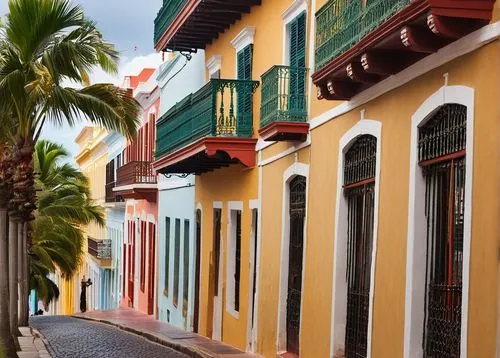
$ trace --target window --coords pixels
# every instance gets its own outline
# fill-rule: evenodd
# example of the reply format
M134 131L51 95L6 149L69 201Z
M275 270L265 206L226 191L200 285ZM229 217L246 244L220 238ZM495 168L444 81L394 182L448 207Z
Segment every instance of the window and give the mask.
M184 220L184 231L183 254L183 317L187 317L188 303L189 276L189 248L190 226L190 220Z
M115 162L116 161L112 160L107 164L106 165L106 184L112 183L115 182Z
M166 216L165 221L165 267L164 288L164 295L168 297L169 288L170 266L170 218Z
M465 188L466 107L458 104L448 104L443 106L423 125L419 128L418 141L418 150L419 164L426 182L425 199L425 215L427 223L425 294L424 341L424 356L451 358L460 356L462 301L463 245L464 232Z
M234 314L239 313L240 297L240 286L241 252L241 218L242 210L229 210L229 221L228 253L228 262L227 281L228 285L227 290L227 299L228 311Z
M348 221L347 240L347 309L345 343L345 350L346 356L367 357L368 327L370 301L369 299L371 280L372 251L374 216L374 200L377 139L373 135L360 135L345 154L344 169L344 195L347 202Z
M173 299L173 303L176 307L178 305L179 283L180 256L180 235L181 223L180 219L175 219L175 244L174 251L175 249L174 260L174 274Z

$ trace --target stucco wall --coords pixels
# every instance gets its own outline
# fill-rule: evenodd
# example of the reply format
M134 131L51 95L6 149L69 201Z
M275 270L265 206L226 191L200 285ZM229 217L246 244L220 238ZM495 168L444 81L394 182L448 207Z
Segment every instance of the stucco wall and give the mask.
M327 357L330 353L333 267L337 173L337 162L340 138L361 118L360 109L365 109L364 117L382 122L380 192L378 226L378 239L374 291L372 357L403 357L407 233L408 224L409 169L411 117L424 100L444 85L443 73L448 73L448 85L461 85L475 88L472 226L468 338L468 357L491 357L495 356L497 284L498 208L498 117L499 70L491 60L498 57L498 42L494 42L473 53L462 57L424 75L408 84L316 128L311 133L309 194L308 201L307 238L301 338L301 357ZM283 170L294 160L292 154L263 168L262 209L262 264L260 291L266 294L260 296L258 350L267 357L274 357L276 352L277 287L279 239L282 230L279 215L281 211ZM304 160L301 152L299 162Z
M257 170L244 168L240 165L234 165L227 168L221 169L196 177L196 205L200 204L202 208L202 246L200 292L200 333L205 335L211 330L212 322L208 320L207 313L212 309L209 305L210 254L213 249L213 207L214 201L222 201L221 249L223 253L223 259L220 264L222 271L223 282L222 333L223 341L242 349L246 348L249 283L249 260L249 242L251 230L252 214L249 208L249 201L258 198L258 181ZM241 253L240 304L239 317L237 318L227 312L225 299L227 268L227 241L228 201L241 201L243 206L241 221Z

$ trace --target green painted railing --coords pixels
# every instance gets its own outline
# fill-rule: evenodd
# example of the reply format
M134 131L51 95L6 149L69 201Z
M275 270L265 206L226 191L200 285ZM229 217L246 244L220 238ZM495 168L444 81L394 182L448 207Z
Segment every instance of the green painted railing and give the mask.
M365 36L402 9L411 2L408 0L367 0L365 5L363 5L363 0L329 0L316 14L315 68L317 70L353 46Z
M157 44L161 37L166 31L180 11L184 6L188 0L164 0L163 4L156 17L154 21L154 43Z
M208 83L195 93L190 94L176 104L158 120L157 126L156 152L154 157L158 158L174 150L192 143L197 140L209 136L251 137L253 133L253 117L252 104L253 94L259 85L259 81L239 80L211 79ZM250 104L249 107L240 103Z
M273 122L278 121L305 122L307 119L307 98L306 81L308 72L308 68L299 68L279 65L275 65L262 75L260 128L262 128Z

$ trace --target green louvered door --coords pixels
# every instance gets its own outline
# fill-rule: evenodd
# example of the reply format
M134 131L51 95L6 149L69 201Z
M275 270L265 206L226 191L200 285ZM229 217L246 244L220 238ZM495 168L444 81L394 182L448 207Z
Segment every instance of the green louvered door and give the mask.
M238 119L237 124L237 136L243 136L250 137L252 133L252 92L248 86L249 91L241 91L237 99L237 115ZM253 45L249 44L237 53L237 80L252 80L252 63Z
M289 106L288 110L292 113L301 112L305 111L306 107L305 98L305 76L304 72L296 69L306 68L306 16L304 12L298 16L290 23L289 28L290 39L289 46L289 63L291 70L290 70L289 93Z

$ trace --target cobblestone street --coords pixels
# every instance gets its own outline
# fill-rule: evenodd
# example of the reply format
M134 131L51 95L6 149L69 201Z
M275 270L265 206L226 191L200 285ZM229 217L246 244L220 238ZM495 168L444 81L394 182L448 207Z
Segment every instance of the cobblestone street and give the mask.
M65 358L69 357L76 358L124 358L144 357L153 358L157 357L180 358L187 358L187 356L171 349L151 342L143 338L104 324L91 322L64 316L46 316L42 317L32 317L30 322L33 327L39 330L49 343L48 349L54 358Z

